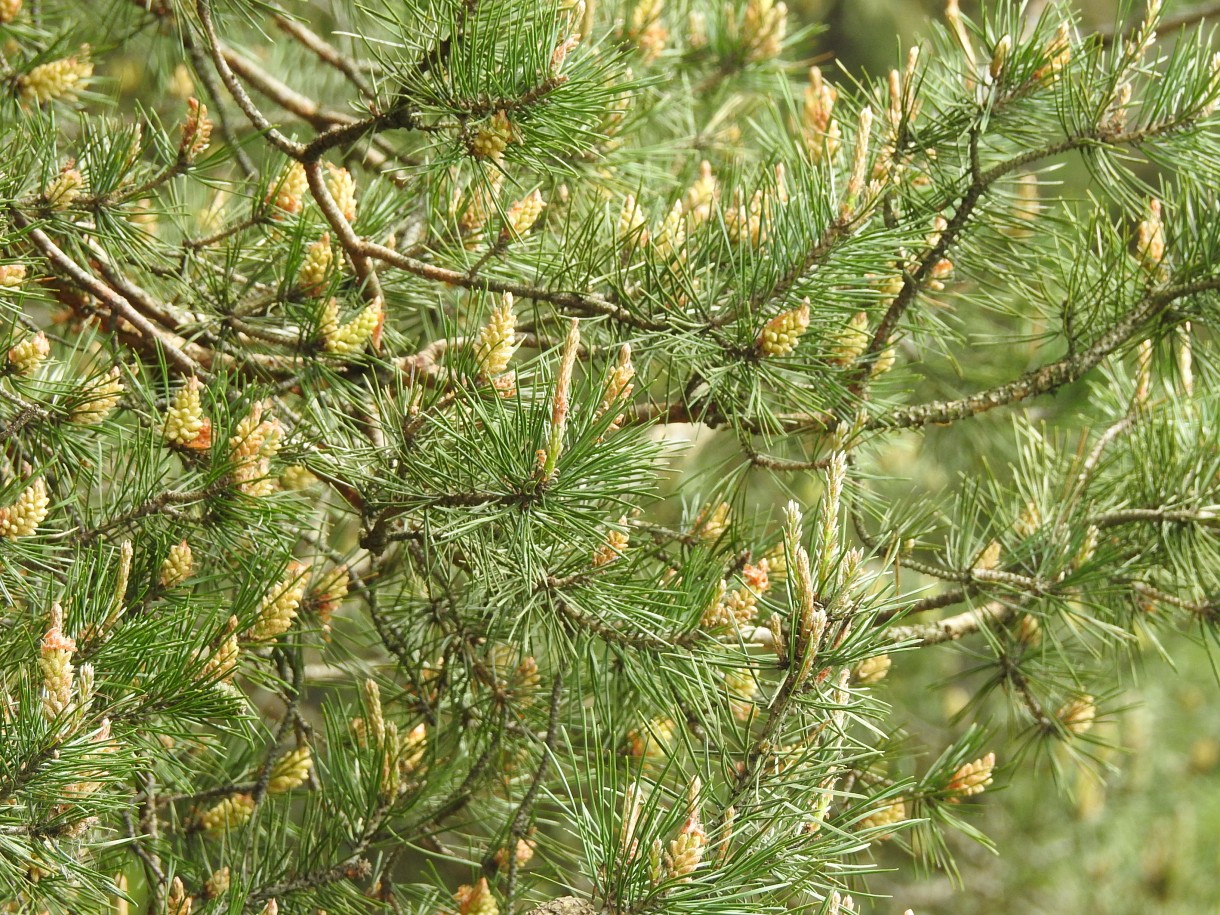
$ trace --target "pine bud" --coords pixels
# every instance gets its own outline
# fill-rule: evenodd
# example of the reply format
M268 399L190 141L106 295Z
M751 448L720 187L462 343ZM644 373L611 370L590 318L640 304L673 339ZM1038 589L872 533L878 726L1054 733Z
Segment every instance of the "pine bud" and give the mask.
M638 840L636 832L640 817L643 812L643 801L641 797L641 789L638 783L629 783L624 791L622 815L618 837L619 844L625 851L628 858L634 857L638 846Z
M536 189L525 197L511 204L505 215L505 227L501 237L505 240L512 238L519 239L527 233L538 221L546 205L540 190Z
M1125 48L1126 53L1133 57L1143 56L1155 41L1157 35L1156 28L1159 23L1163 5L1163 0L1148 0L1144 18L1138 29L1134 31L1126 43Z
M401 744L397 724L393 722L385 722L385 740L380 746L381 752L380 785L380 798L383 803L392 802L404 788L403 770L400 757L400 748Z
M993 82L999 79L1002 73L1012 46L1011 36L1005 34L995 45L989 67L989 75Z
M767 565L768 581L780 583L787 581L787 560L783 544L779 543L763 558Z
M725 227L731 241L740 245L748 244L754 246L760 246L766 239L766 219L768 212L762 189L756 190L749 202L745 204L739 188L735 193L734 201L724 214Z
M780 55L786 34L788 9L785 3L774 0L748 0L744 13L742 25L742 34L748 44L747 59L755 62L769 60Z
M988 543L974 563L972 568L976 571L990 571L998 567L1002 552L1002 547L999 541L994 539Z
M862 830L881 829L892 826L906 819L907 813L904 799L898 798L876 809L858 823L858 828ZM892 836L892 832L884 832L871 838L876 841L884 841Z
M161 565L159 573L159 581L161 586L167 589L175 587L190 577L193 571L193 555L188 540L184 539L172 546L166 558Z
M729 707L735 719L741 722L747 722L753 717L757 709L756 702L759 696L758 685L753 672L747 668L736 668L726 671L724 677L724 688Z
M770 588L770 568L771 564L769 559L763 558L756 564L746 563L742 570L742 577L749 588L758 594L765 594Z
M592 568L599 568L608 565L622 556L629 546L629 535L622 531L612 529L607 532L605 541L594 553L592 560Z
M376 682L371 679L365 679L363 690L368 714L367 719L361 719L364 730L371 733L378 745L384 744L386 735L386 723L380 697L380 691Z
M707 842L707 837L696 813L692 813L687 819L677 837L670 842L662 860L663 871L661 875L661 879L689 882L693 873L703 860Z
M357 211L355 180L347 169L326 163L327 173L325 184L339 211L347 222L355 222Z
M714 506L710 505L704 507L696 518L692 526L694 534L704 541L713 542L718 541L729 529L731 522L731 506L726 502L720 502Z
M1028 647L1036 647L1042 640L1041 624L1037 617L1027 614L1022 614L1018 621L1015 634L1018 641Z
M665 50L669 35L668 30L660 19L665 5L665 0L639 0L633 13L629 35L634 38L646 63L654 60Z
M851 366L866 350L870 341L868 330L869 319L866 312L857 312L849 322L832 335L832 347L827 361L834 365L845 367Z
M236 669L240 654L240 645L238 639L238 631L240 623L236 616L230 616L227 622L225 632L221 638L218 646L203 667L203 675L206 680L217 682L226 682L231 678Z
M410 731L400 737L398 744L398 766L400 774L405 777L409 777L418 771L423 761L427 748L427 732L426 725L421 722Z
M857 685L873 685L884 679L888 673L892 662L889 654L882 654L864 659L855 666L852 673Z
M758 610L757 595L749 587L735 589L728 593L719 612L722 619L729 625L739 630L755 622Z
M1150 392L1151 384L1152 367L1154 352L1151 340L1145 339L1139 343L1137 353L1137 367L1134 400L1137 405L1145 403Z
M204 895L209 900L218 898L228 892L231 878L230 868L226 866L212 872L205 882Z
M1072 59L1071 30L1069 23L1064 22L1059 27L1056 33L1043 50L1044 64L1034 71L1034 78L1047 83L1053 82L1068 65Z
M293 161L289 165L270 189L266 198L266 203L280 211L272 215L277 217L284 213L294 215L300 213L304 205L304 195L308 188L308 181L304 167L300 162Z
M553 395L547 447L539 452L539 478L545 482L551 480L556 472L559 459L562 453L568 417L573 372L580 345L579 320L572 318L570 323L558 371Z
M817 585L828 580L828 572L838 553L838 530L842 493L846 478L846 452L836 451L828 461L826 483L820 508L820 523L821 537L820 546L821 560Z
M489 160L496 163L500 163L507 148L516 138L516 131L505 110L500 110L479 127L470 143L470 151L476 158Z
M977 58L968 32L962 18L958 0L947 0L945 13L947 22L954 37L965 56L967 65L966 72L966 85L967 89L973 89L975 82L974 77L978 69Z
M171 886L166 898L166 905L167 915L191 915L194 900L186 893L184 885L180 877L174 876Z
M271 897L260 911L259 915L279 915L279 908L277 900Z
M18 94L22 101L35 104L42 104L49 101L73 98L93 73L93 65L89 57L89 46L81 46L77 55L39 65L17 78Z
M179 151L179 155L189 162L203 153L209 146L213 125L208 116L206 105L202 104L197 98L192 97L187 100L188 114L183 124Z
M41 642L38 666L42 677L43 693L42 705L45 718L53 721L71 706L75 674L72 657L76 651L76 642L62 633L63 609L57 602L51 608L50 625Z
M267 785L267 791L272 794L288 792L305 783L312 765L311 751L307 745L302 745L279 758L273 767Z
M941 258L930 268L927 275L928 279L927 287L933 291L942 291L945 287L944 280L952 276L954 268L953 262L947 258Z
M535 854L535 843L526 839L518 839L515 849L511 857L515 860L516 866L520 868L529 862ZM510 854L507 848L499 848L494 856L494 860L501 872L507 873L509 869Z
M61 211L70 208L83 192L86 184L84 177L80 171L75 167L74 162L68 162L61 170L53 180L44 188L42 196L46 203L52 210Z
M1072 570L1077 570L1088 563L1093 558L1098 544L1100 533L1096 525L1089 525L1082 540L1081 545L1072 562Z
M1030 237L1033 232L1033 225L1038 219L1042 211L1038 175L1033 172L1024 172L1016 180L1012 213L1015 223L1001 227L1001 232L1010 237L1021 239Z
M92 703L95 692L96 675L94 665L88 662L81 664L77 672L77 678L76 689L77 693L76 712L78 721L82 718ZM109 720L104 718L103 725L105 733L96 739L104 742L109 739Z
M12 505L0 508L0 536L10 540L32 536L48 514L50 503L45 480L41 477L32 481L20 494Z
M719 186L709 162L704 159L700 164L699 176L688 189L684 199L684 210L691 225L695 226L707 221L711 216L714 203L719 194Z
M820 645L828 624L828 615L817 600L809 556L805 548L792 539L795 564L792 579L794 592L798 597L795 625L800 637L801 657L804 668L799 674L798 685L807 676L814 656ZM844 669L844 677L849 673ZM833 552L826 552L828 557Z
M847 549L844 554L836 575L836 585L840 590L849 591L854 584L862 566L864 559L862 550L858 548ZM874 585L874 594L881 586L881 582L877 581Z
M837 891L833 891L829 900L829 906L826 915L855 915L857 908L852 896L848 895L844 896Z
M725 598L728 588L727 582L722 578L712 599L703 612L700 625L705 629L712 631L730 626L733 620L727 610Z
M459 905L459 915L499 915L498 905L485 876L473 885L463 885L455 892L455 898Z
M868 170L869 145L873 122L873 113L871 107L865 106L860 112L856 133L856 143L852 168L841 212L846 216L854 213L860 197L865 190Z
M635 385L631 382L636 375L636 367L631 364L631 343L624 343L619 351L619 361L611 371L604 392L601 396L601 405L598 411L598 417L610 411L612 406L630 397ZM617 426L622 416L615 416L615 421L610 426Z
M385 312L382 298L378 297L367 305L350 321L344 324L338 323L338 305L335 299L329 299L324 307L319 325L322 333L323 344L327 352L338 355L349 355L359 351L368 343L372 342L375 349L379 345L380 335L385 319Z
M237 425L229 441L230 459L233 465L232 478L237 489L248 496L257 497L266 495L274 490L275 482L269 475L271 461L278 453L281 443L283 430L277 419L263 420L264 405L256 402Z
M482 239L482 229L493 211L504 179L504 172L494 168L484 181L477 181L472 184L473 190L468 189L469 198L464 209L459 209L463 198L459 193L454 198L454 212L460 211L458 226L469 248Z
M97 425L105 419L118 403L125 389L117 365L102 375L96 376L77 392L77 400L69 414L69 422L80 425Z
M648 854L649 873L652 884L657 884L665 880L665 872L664 857L665 849L661 839L655 838L651 844Z
M310 245L297 275L297 285L306 296L318 296L324 291L334 263L334 253L329 232L324 234L319 240Z
M475 342L475 355L484 376L493 378L504 373L515 351L515 332L516 320L513 295L509 293L504 293L499 307L492 312L487 323L481 328Z
M568 55L580 45L580 37L577 33L561 39L552 52L550 63L550 68L553 80L559 81L567 79L560 75Z
M1161 202L1154 198L1149 201L1148 215L1138 226L1136 253L1145 270L1156 277L1162 272L1162 262L1165 256L1165 241Z
M658 257L665 258L670 258L678 254L685 241L685 219L683 213L683 202L679 199L673 205L665 218L652 236L652 246Z
M640 728L632 729L627 736L628 751L632 756L656 759L666 757L674 739L676 727L671 719L655 718Z
M838 96L834 87L824 81L820 68L815 66L810 69L809 85L805 89L803 114L804 130L809 153L814 164L833 158L837 152L841 141L841 130L833 115L833 109Z
M624 199L617 222L617 236L621 243L629 243L643 245L648 242L648 233L645 228L647 221L642 209L634 195L629 194Z
M307 586L306 575L309 565L294 560L288 564L284 578L269 590L262 600L257 617L246 636L249 641L264 641L276 638L290 629L297 615Z
M898 70L891 68L888 80L888 93L889 103L887 111L887 129L884 149L874 166L873 177L883 177L889 168L894 165L894 158L896 153L895 142L901 129L907 97L906 87Z
M687 32L686 37L688 46L692 49L699 50L706 48L709 40L707 24L707 14L700 10L693 10L688 13Z
M212 837L217 837L225 832L245 825L253 815L255 803L249 794L237 794L223 799L198 816L198 826Z
M794 352L801 337L807 329L810 321L810 310L808 298L799 307L781 313L773 318L765 325L756 342L756 349L765 356L778 357L787 356Z
M25 280L27 273L26 265L19 263L8 264L0 265L0 289L13 288L19 287Z
M0 24L8 24L14 21L21 12L23 4L23 0L0 0Z
M40 331L26 337L10 348L7 357L10 370L17 375L26 376L33 375L49 356L50 352L49 342L44 332Z
M1078 736L1087 733L1093 726L1096 715L1096 707L1094 698L1086 693L1073 698L1061 706L1056 713L1056 717L1059 721L1070 733Z
M307 489L319 483L319 479L306 467L302 465L288 465L282 471L278 480L281 488L288 491L298 491Z
M953 796L950 801L956 803L959 798L972 796L982 793L992 782L992 775L995 763L995 753L989 753L984 756L960 767L954 774L946 786L946 792Z
M174 395L166 410L162 427L162 436L169 443L180 447L205 448L209 446L211 426L210 421L204 413L201 398L202 382L196 377L192 376Z

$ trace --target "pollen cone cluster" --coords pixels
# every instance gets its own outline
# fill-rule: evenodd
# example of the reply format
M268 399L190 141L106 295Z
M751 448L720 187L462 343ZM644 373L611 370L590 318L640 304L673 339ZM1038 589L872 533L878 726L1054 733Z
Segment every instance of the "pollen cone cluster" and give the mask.
M283 579L268 592L261 602L256 620L246 636L250 641L264 641L276 638L289 630L297 616L307 585L306 573L309 566L300 562L294 561L289 563Z
M479 331L475 344L475 355L479 363L483 374L489 378L494 378L506 372L516 348L515 338L516 318L514 310L514 300L511 293L504 293L499 306L492 312L487 322Z
M808 328L810 319L810 308L807 300L796 308L783 312L770 320L764 327L757 341L757 348L764 356L779 357L787 356L794 352L801 337Z
M162 429L162 435L168 443L185 448L206 448L210 443L211 424L204 412L201 397L202 384L197 377L192 376L183 387L176 392L166 409Z
M39 65L17 78L18 96L27 103L40 104L53 100L73 97L93 74L93 65L89 55L89 48L84 45L76 55Z
M0 508L0 538L13 539L32 536L48 514L50 502L45 480L40 477L31 482L19 495L13 504Z

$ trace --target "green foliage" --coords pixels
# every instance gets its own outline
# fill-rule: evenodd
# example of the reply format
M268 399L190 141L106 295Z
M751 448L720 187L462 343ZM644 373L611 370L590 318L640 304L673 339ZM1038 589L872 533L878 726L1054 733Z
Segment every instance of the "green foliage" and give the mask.
M1184 630L1209 642L1220 610L1214 337L1220 260L1220 71L1208 33L1137 14L1117 38L1079 33L1066 6L995 5L970 22L951 8L886 79L796 63L814 33L771 0L443 0L289 5L238 0L0 3L0 306L5 358L0 386L0 626L0 898L11 912L572 912L857 912L896 848L951 876L962 837L988 847L971 801L1027 758L1065 782L1107 767L1124 696L1117 673L1141 642L1172 656ZM916 741L886 688L954 643L968 689L932 742ZM1086 193L1057 182L1065 164L1090 177Z

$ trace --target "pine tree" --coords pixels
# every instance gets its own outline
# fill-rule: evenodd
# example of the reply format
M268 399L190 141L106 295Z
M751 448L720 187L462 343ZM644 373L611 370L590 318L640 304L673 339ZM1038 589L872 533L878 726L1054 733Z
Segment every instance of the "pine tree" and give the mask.
M1220 63L1205 27L1125 8L1114 33L1081 34L1067 6L1049 3L1037 19L1006 3L968 20L956 2L884 79L800 62L813 31L775 0L376 0L279 6L262 0L0 0L0 444L0 903L10 912L445 913L858 912L880 849L901 845L921 864L952 870L948 833L983 841L970 810L995 782L1089 761L1106 741L1122 661L1138 639L1214 638L1220 614L1220 462L1213 326L1220 313ZM883 700L911 654L951 643L971 652L969 724L931 753L906 739ZM921 443L937 450L944 472L926 487L891 480ZM986 438L1005 457L985 471L959 458ZM1091 178L1087 195L1057 181L1065 163Z

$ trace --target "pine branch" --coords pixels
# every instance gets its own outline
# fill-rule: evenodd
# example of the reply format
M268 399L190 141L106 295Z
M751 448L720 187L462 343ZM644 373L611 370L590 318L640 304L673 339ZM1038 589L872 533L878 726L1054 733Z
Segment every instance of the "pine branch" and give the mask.
M1079 379L1126 343L1179 299L1220 289L1220 277L1212 277L1154 291L1135 304L1125 317L1116 322L1091 345L1077 352L1024 374L1020 378L988 390L953 401L944 401L896 409L867 423L867 428L886 429L903 429L937 423L945 423L976 416L996 408L1013 404L1034 396L1050 393Z
M896 644L914 642L923 646L958 640L986 628L1001 626L1011 620L1017 612L1009 602L993 601L978 608L972 609L936 622L909 626L890 627L885 630L886 641Z

